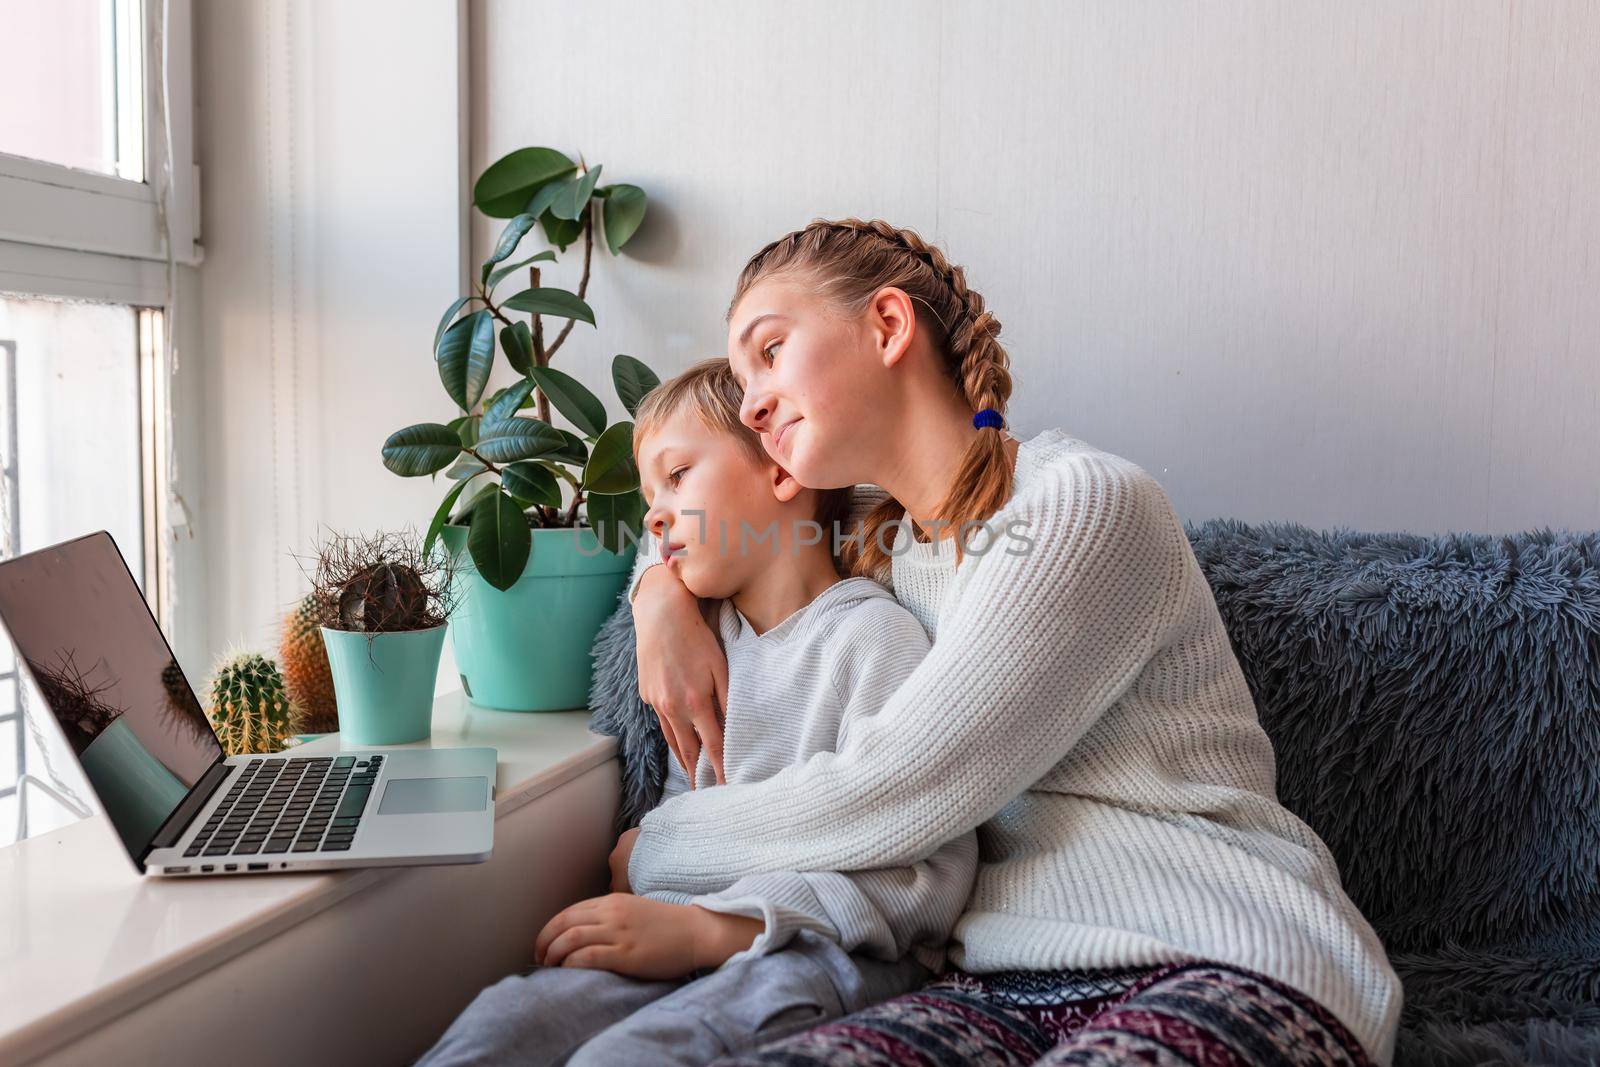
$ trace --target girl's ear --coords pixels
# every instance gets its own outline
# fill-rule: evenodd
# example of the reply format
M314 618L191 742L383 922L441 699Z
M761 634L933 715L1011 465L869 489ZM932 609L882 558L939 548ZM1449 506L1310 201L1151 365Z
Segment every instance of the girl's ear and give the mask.
M917 327L914 306L910 297L899 287L885 286L874 295L867 308L869 327L878 349L884 367L893 367L909 349Z
M773 492L776 499L781 502L786 503L794 499L804 488L787 470L780 465L772 463L769 470Z

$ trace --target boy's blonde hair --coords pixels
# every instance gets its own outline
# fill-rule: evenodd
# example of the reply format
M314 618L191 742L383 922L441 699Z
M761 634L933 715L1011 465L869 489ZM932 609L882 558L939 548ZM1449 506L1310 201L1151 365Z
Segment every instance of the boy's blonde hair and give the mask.
M743 392L726 358L710 358L699 362L650 391L641 401L635 412L633 444L636 463L643 442L669 419L683 413L693 414L711 431L733 437L754 465L772 462L761 443L759 435L739 421ZM831 523L843 520L848 508L850 488L816 491L818 500L815 518L824 528L824 538L831 536Z
M889 285L903 290L915 304L918 325L926 331L956 391L975 413L990 408L1003 417L1012 388L1008 354L997 338L1001 326L979 293L968 286L963 269L949 261L941 250L910 229L896 228L883 220L819 219L768 244L749 259L739 276L727 316L756 282L775 277L802 278L831 306L853 314L861 312L879 290ZM1013 473L1001 427L987 425L974 436L935 515L960 532L971 529L964 524L988 520L1011 496ZM843 561L857 575L877 576L889 563L898 526L885 531L887 545L878 543L880 527L899 523L906 512L892 496L874 509L864 520L861 542L847 542ZM965 535L956 537L957 560L963 555Z

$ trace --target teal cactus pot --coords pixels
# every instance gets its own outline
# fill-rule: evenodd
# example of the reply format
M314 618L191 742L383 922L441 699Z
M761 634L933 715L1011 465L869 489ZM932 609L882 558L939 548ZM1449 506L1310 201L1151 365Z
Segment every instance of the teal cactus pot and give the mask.
M424 630L370 634L321 628L334 684L342 744L355 747L406 744L429 738L436 680L447 625L443 624Z
M592 669L591 646L602 624L614 609L632 568L636 548L630 544L620 555L604 550L590 527L531 530L533 547L523 574L507 591L494 588L479 575L466 548L467 527L446 525L441 536L457 562L455 606L449 628L464 693L476 705L507 711L551 711L587 708Z

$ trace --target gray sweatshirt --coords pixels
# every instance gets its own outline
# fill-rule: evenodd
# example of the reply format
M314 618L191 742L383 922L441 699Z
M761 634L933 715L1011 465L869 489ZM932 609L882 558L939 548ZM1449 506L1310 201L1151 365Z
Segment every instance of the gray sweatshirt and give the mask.
M775 779L819 752L835 752L858 723L876 714L927 654L931 644L922 624L881 585L864 577L840 581L762 635L727 600L720 604L719 631L728 662L728 695L724 729L724 772L729 784ZM763 920L766 929L735 960L778 950L803 928L835 940L844 949L894 961L910 953L931 970L942 970L948 936L968 900L977 868L976 834L966 831L925 857L903 866L842 872L777 872L748 875L722 890L699 895L663 890L645 896ZM688 791L688 777L675 759L670 759L662 806ZM696 768L697 791L717 787L710 760L703 752Z

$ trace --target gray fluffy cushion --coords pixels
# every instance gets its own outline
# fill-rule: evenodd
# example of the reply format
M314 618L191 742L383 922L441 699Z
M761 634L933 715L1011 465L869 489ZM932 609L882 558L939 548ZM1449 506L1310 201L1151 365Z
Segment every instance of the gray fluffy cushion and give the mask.
M1338 859L1346 890L1383 939L1407 993L1396 1059L1398 1064L1600 1063L1600 629L1600 534L1529 533L1508 537L1315 532L1299 526L1216 520L1188 530L1277 753L1280 800L1321 835Z
M618 832L634 826L659 800L670 754L654 711L638 695L636 633L625 588L613 613L604 623L592 647L593 666L590 728L596 732L618 738L622 777L622 788L617 821Z
M1346 889L1381 936L1407 989L1396 1059L1398 1065L1600 1064L1600 534L1529 533L1510 537L1319 533L1300 526L1215 520L1188 530L1278 756L1280 800L1316 830L1337 857ZM653 712L638 699L632 619L624 601L595 642L594 729L620 737L624 773L621 826L630 826L657 801L668 754Z

